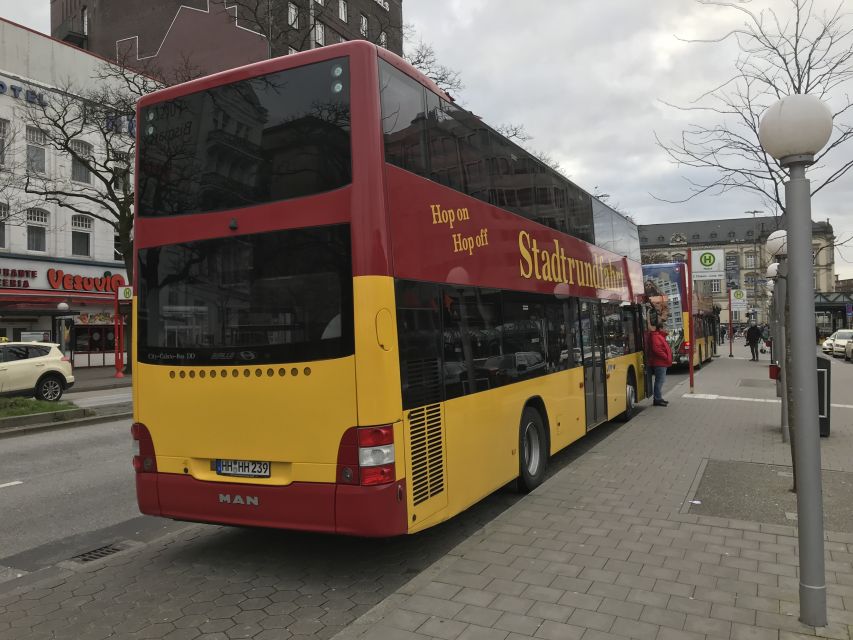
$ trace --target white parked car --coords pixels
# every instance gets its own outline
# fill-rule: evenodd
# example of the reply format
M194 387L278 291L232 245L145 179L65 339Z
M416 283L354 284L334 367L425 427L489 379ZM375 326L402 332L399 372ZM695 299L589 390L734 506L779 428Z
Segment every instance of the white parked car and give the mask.
M835 332L828 337L822 344L822 351L827 354L833 354L833 343L836 336L838 332Z
M845 351L845 360L849 361L853 359L853 340L848 340Z
M56 344L40 342L9 342L0 344L0 396L35 396L38 400L56 401L60 399L64 391L74 385L74 378L70 361L65 357Z
M840 330L835 333L835 338L833 342L833 351L832 355L835 357L845 357L846 353L846 346L853 338L853 330Z

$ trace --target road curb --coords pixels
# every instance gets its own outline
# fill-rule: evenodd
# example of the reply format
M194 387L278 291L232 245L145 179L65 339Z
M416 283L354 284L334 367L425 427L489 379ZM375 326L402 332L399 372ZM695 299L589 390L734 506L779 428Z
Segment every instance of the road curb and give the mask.
M118 413L95 415L67 420L17 426L4 428L0 427L0 439L16 436L39 432L86 426L119 420L132 418L132 411Z
M128 388L132 386L129 376L126 382L107 382L99 384L94 384L90 385L85 383L81 384L77 382L74 387L65 393L72 395L78 392L85 392L107 390L121 388Z
M53 422L64 422L75 419L86 417L94 414L85 408L76 408L57 411L51 411L0 418L0 432L8 428L26 426L34 424L40 424L49 420Z

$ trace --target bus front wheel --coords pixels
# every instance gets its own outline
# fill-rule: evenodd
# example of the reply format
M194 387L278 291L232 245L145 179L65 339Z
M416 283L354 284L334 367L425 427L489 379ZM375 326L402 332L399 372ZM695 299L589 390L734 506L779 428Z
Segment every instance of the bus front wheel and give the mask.
M532 407L526 407L523 412L519 432L519 467L518 487L519 491L526 493L531 491L542 483L545 477L548 457L548 448L544 422L538 410Z

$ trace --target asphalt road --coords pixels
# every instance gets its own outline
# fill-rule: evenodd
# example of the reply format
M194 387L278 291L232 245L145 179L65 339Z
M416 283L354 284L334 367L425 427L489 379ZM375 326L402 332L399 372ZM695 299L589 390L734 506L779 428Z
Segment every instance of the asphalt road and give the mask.
M123 420L69 429L34 433L3 439L0 453L0 558L81 533L88 532L122 522L139 515L136 505L133 472L131 465L132 445L129 433L130 420Z

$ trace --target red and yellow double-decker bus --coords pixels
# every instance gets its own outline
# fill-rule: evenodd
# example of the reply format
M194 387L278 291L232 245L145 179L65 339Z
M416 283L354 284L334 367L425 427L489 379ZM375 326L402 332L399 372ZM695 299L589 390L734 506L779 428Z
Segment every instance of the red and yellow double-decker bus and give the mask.
M138 109L134 406L138 503L142 512L176 519L379 536L412 533L447 519L515 478L525 491L543 482L549 456L609 419L631 413L644 392L639 307L643 275L624 218L594 219L590 196L459 107L426 78L391 53L364 42L352 42L275 59L172 87L141 99ZM594 245L596 229L604 237L616 253Z

